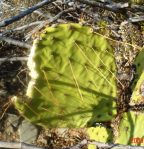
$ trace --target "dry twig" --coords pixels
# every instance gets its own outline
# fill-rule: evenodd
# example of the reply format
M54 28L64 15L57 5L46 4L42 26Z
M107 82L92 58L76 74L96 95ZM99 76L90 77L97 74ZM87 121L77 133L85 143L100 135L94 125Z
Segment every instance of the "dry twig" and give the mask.
M31 27L42 24L46 21L35 21L37 22L33 22L19 27L12 29L4 31L1 33L0 32L0 37L3 36L4 36L9 33L11 33L17 31L22 31L22 32Z
M118 12L122 9L126 8L130 5L127 3L112 3L108 4L106 3L102 3L92 0L91 1L87 0L76 0L78 1L85 4L97 7L108 10L116 12Z
M116 3L112 2L108 3L106 2L102 3L92 0L91 1L87 0L76 0L76 1L89 5L101 8L107 10L115 12L119 12L119 13L121 12L122 13L127 10L134 12L139 12L137 11L141 12L144 12L144 6L138 5L131 5L128 3Z
M55 21L60 18L63 14L74 11L76 10L74 8L70 8L62 11L52 18L49 19L44 22L31 31L26 37L26 41L27 40L31 37L30 36L37 32L44 27L49 24Z
M144 149L144 146L136 146L124 145L116 144L108 143L104 143L96 141L88 141L85 139L83 140L78 144L74 146L69 148L64 148L67 149L80 149L82 146L90 144L97 146L98 148L109 149Z
M9 149L7 148L14 149L44 149L46 148L38 147L37 147L33 145L28 144L21 142L10 142L0 141L0 148L4 148Z
M137 17L133 17L129 18L129 21L132 22L140 22L144 21L144 16L135 16Z
M28 57L14 57L10 58L6 57L7 58L0 58L0 64L7 61L27 61L28 59Z
M109 148L114 149L144 149L144 146L136 146L124 145L116 144L108 143L104 143L96 141L89 141L85 139L83 140L79 143L76 145L72 147L62 148L65 149L81 149L81 147L83 147L85 145L91 144L96 146L100 148L107 149L111 149ZM13 148L18 149L16 148L23 149L45 149L47 148L37 147L33 145L28 144L20 142L21 143L17 142L10 142L0 141L0 147L3 148L8 148L15 149Z
M53 2L55 0L43 0L43 1L25 10L21 12L19 12L21 13L17 15L12 17L12 18L7 19L1 22L0 23L0 27L4 27L10 25L8 24L12 24L12 23L21 19L29 14L30 14L34 11L40 8L45 5Z
M20 47L27 48L27 49L31 48L31 45L28 44L14 39L7 37L0 36L0 41L4 41L8 43L8 44L12 44Z

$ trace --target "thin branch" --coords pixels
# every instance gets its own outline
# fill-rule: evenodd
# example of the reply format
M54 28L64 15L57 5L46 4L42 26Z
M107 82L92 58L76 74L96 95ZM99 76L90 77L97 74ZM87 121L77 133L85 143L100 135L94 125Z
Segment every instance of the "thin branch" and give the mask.
M110 148L113 149L144 149L144 146L136 146L124 145L116 144L108 143L104 143L96 141L89 141L85 139L81 141L81 142L74 146L73 147L65 148L63 149L81 149L81 147L85 146L83 145L88 145L89 144L94 145L99 148L110 149Z
M118 12L122 9L126 8L130 5L127 3L112 3L108 4L102 3L92 0L75 0L85 4L97 7L108 10L116 12Z
M71 8L67 8L69 9L66 9L62 11L55 16L44 22L46 23L43 24L47 24L46 25L55 21L63 15L63 14L75 11L77 9Z
M111 149L109 148L114 149L144 149L144 146L136 146L124 145L118 144L108 143L104 143L96 141L89 141L86 139L83 140L79 143L76 145L72 147L62 148L65 149L80 149L85 145L90 145L88 144L95 145L97 147L107 149ZM20 148L18 149L45 149L47 148L39 147L32 145L21 142L10 142L0 141L0 148L5 148L16 149Z
M27 61L28 59L28 57L12 57L10 58L6 57L4 58L0 58L0 64L7 61L12 61L10 62L15 61Z
M138 11L144 12L144 6L142 5L136 5L132 4L131 6L131 10L132 8L133 12Z
M28 44L14 39L7 37L0 36L0 41L4 41L8 43L8 44L12 44L17 46L29 49L31 48L31 45Z
M52 23L58 19L64 14L66 13L75 11L77 9L72 8L68 8L68 9L62 11L55 16L47 20L35 28L26 36L26 40L28 40L32 34L36 33L37 32L45 26L51 23Z
M37 147L33 145L28 144L21 142L10 142L0 141L0 148L4 148L9 149L7 148L14 149L44 149L46 148L38 147Z
M38 15L48 19L52 18L53 17L49 15L51 14L45 14L40 11L36 10L35 9L34 13L38 14Z
M85 145L89 144L87 143L89 142L85 139L81 141L81 142L74 146L69 148L65 148L68 149L79 149Z
M0 36L4 36L9 33L11 33L17 31L23 31L29 28L30 27L35 26L41 24L42 24L46 21L35 21L37 22L33 22L19 27L13 29L7 30L1 33L0 32Z
M96 141L88 141L88 144L96 145L97 147L107 149L144 149L144 146L137 146L123 145L119 144L105 143L100 142Z
M115 12L119 12L123 13L124 9L126 11L128 10L134 12L139 12L137 11L144 12L144 6L138 5L131 5L128 3L117 3L110 1L107 3L107 2L105 3L99 2L92 0L76 0L76 1L89 5L101 8L107 10Z
M133 17L129 18L130 23L131 22L140 22L144 21L144 15L142 16Z
M34 11L40 8L45 5L53 2L55 0L45 0L41 2L40 2L34 6L31 7L21 12L17 15L11 18L5 20L1 22L0 23L0 27L4 27L10 25L8 24L12 24L12 23L21 19L29 14L30 14Z
M32 26L38 25L44 23L46 21L35 21L37 22L33 22L29 24L21 26L10 31L17 31L24 30Z
M2 6L10 8L12 6L10 5L9 5L1 1L1 4Z
M98 0L99 2L108 3L112 3L112 1L110 0Z

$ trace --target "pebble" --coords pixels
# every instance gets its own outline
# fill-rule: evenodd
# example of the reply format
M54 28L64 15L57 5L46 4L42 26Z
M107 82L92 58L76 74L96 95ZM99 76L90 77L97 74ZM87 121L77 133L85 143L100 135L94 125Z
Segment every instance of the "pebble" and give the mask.
M74 7L74 2L69 2L68 5L72 7L73 5Z
M12 114L8 114L7 119L7 120L12 126L17 127L19 122L19 117L16 115Z
M19 116L12 114L8 113L7 116L7 118L4 123L4 130L2 134L2 140L17 141L19 141L19 133L17 131L18 126L19 122Z
M38 136L38 130L35 125L31 124L29 121L25 120L23 120L22 123L19 128L20 137L20 141L26 143L31 144L35 142Z

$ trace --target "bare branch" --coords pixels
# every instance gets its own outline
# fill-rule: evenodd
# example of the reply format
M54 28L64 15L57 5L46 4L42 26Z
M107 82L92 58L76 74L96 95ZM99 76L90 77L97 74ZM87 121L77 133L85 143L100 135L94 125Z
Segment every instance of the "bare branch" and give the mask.
M52 18L53 17L49 14L45 14L40 11L36 10L35 9L34 13L38 14L38 15L48 19Z
M144 149L144 146L137 146L123 145L119 144L105 143L94 141L88 141L88 144L92 144L95 145L100 148L108 149L112 148L110 149Z
M108 143L104 143L96 141L89 141L85 139L81 141L81 142L74 146L73 147L65 148L63 149L81 149L82 146L90 144L94 145L99 148L107 149L111 149L109 148L114 149L144 149L144 146L136 146L124 145L116 144Z
M144 6L142 5L133 5L135 4L131 5L131 9L135 12L135 11L139 11L144 12Z
M89 5L97 7L111 11L115 12L119 12L123 13L123 10L127 11L128 10L134 12L141 11L139 12L144 12L144 6L138 5L131 5L128 3L117 3L110 1L105 2L107 3L103 2L103 3L92 0L91 1L87 0L76 0L76 1Z
M133 17L129 18L129 21L132 22L140 22L144 21L144 16L135 16L137 17Z
M110 149L144 149L144 146L136 146L124 145L116 144L108 143L104 143L96 141L89 141L85 139L83 140L79 143L76 145L72 147L62 148L65 149L81 149L84 145L88 145L89 144L94 145L100 148L108 149L112 148ZM21 142L10 142L0 141L0 148L5 148L18 149L16 148L23 149L44 149L46 148L38 147L37 147L33 145L28 144Z
M11 18L5 20L1 22L0 23L0 27L4 27L10 25L8 24L12 24L12 23L21 19L27 15L32 13L34 11L40 8L45 5L53 2L55 0L45 0L41 2L40 2L34 6L31 7L21 12L19 12L21 13Z
M31 45L28 44L14 39L7 37L0 36L0 41L4 41L8 43L8 44L12 44L17 46L29 49L31 48Z
M38 26L29 33L26 37L27 41L29 39L31 35L37 32L45 26L55 21L60 18L63 14L70 12L75 11L75 9L71 8L64 10L59 13L55 16L54 17L47 20L40 25Z
M67 148L65 149L79 149L83 146L88 144L88 141L85 139L81 141L81 142L74 146L73 147Z
M30 27L35 26L41 24L42 24L46 21L35 21L37 22L33 22L19 27L13 29L7 30L1 33L0 32L0 37L3 36L4 36L9 33L17 31L23 31L29 28Z
M87 4L89 5L98 7L104 9L116 12L119 12L121 9L126 8L130 5L127 3L112 3L108 4L102 3L92 0L91 1L87 0L76 0L82 3Z
M5 58L0 58L0 64L7 61L27 61L28 59L28 57L14 57L8 58L10 57L3 57Z
M33 145L28 144L21 142L10 142L0 141L0 147L3 148L9 149L7 148L16 149L44 149L46 148L38 147L37 147Z
M17 31L24 30L32 26L38 25L44 23L46 21L35 21L37 22L33 22L29 24L16 28L11 31Z

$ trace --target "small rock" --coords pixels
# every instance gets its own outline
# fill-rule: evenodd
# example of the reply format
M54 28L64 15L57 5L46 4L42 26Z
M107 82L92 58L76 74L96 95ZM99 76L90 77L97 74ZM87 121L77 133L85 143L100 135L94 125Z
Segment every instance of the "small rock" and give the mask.
M17 127L19 122L19 117L16 115L12 114L8 114L8 115L7 119L10 124L15 127Z
M4 140L15 141L19 141L19 134L17 130L19 122L19 117L17 115L11 114L7 114L7 118L4 123L4 127L3 136L2 135L3 139Z
M74 2L69 2L68 5L70 6L74 6Z
M20 137L20 141L23 142L31 144L32 143L36 141L38 133L38 129L32 124L26 120L22 121L22 123L19 128Z

